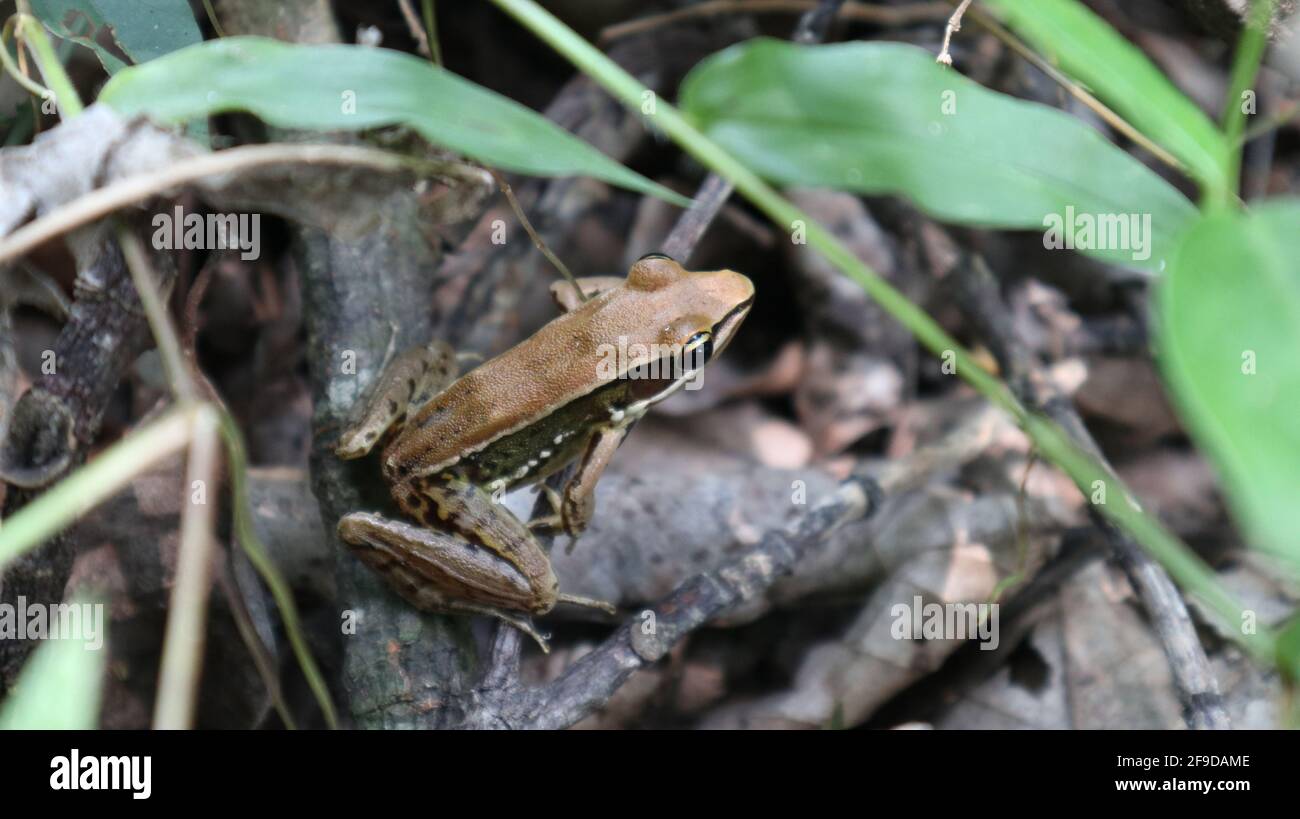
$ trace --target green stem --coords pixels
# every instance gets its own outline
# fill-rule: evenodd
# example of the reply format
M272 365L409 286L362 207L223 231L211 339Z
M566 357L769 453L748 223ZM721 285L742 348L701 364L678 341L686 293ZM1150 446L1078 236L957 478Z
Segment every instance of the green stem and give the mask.
M220 24L216 13L212 5L211 0L202 0L205 12L212 26L217 38L223 38L226 36Z
M176 397L181 400L198 399L197 388L186 365L178 337L172 328L167 314L167 310L148 261L141 240L123 223L119 222L117 226L117 238L159 352L169 382Z
M435 65L442 66L442 59L438 37L436 14L433 0L422 0L422 14L427 36L431 62Z
M1227 193L1235 194L1239 189L1246 115L1243 96L1253 86L1259 70L1267 43L1268 30L1272 22L1275 0L1254 0L1246 16L1231 70L1229 91L1223 114L1223 129L1227 138L1228 149L1225 158L1224 176L1227 181Z
M16 17L11 17L0 30L0 62L5 70L17 84L35 96L44 99L47 94L53 94L50 90L33 81L23 73L15 63L13 56L9 54L7 43L15 26Z
M248 500L247 479L247 457L241 433L235 420L224 411L221 415L221 433L226 445L234 507L233 514L234 533L245 553L266 584L276 602L295 656L330 728L338 728L337 714L326 683L303 636L303 629L290 588L278 571L255 531L252 510Z
M1060 427L1045 417L1030 413L1000 380L986 371L926 313L867 266L829 232L692 125L670 105L657 99L651 120L689 154L726 179L781 228L790 232L804 228L808 242L851 278L934 354L955 363L957 374L990 401L1011 415L1046 457L1063 470L1088 498L1093 494L1095 482L1102 481L1113 501L1098 505L1099 511L1153 554L1188 592L1198 595L1222 618L1226 626L1257 657L1272 661L1272 634L1240 634L1242 607L1222 589L1211 570L1186 545L1143 511L1125 485L1093 458L1078 448ZM492 0L633 111L641 108L644 94L650 93L633 77L532 0Z
M33 55L45 84L54 95L56 104L63 119L74 117L83 110L82 102L66 73L40 21L28 14L20 14L15 31L17 36L22 38Z

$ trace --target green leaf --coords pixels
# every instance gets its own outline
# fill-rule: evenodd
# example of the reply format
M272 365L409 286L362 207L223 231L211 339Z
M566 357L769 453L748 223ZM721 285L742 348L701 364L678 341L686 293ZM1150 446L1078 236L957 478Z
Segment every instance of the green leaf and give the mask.
M1276 644L1277 662L1278 668L1289 682L1293 685L1300 684L1300 616L1293 616L1291 620L1279 630Z
M202 35L187 0L136 0L126 3L109 0L33 0L33 12L52 33L93 50L108 73L112 75L128 65L95 41L96 33L106 28L120 48L136 63L142 63L184 47L202 42ZM210 142L205 118L188 123L187 132L190 137L205 144Z
M1192 435L1218 468L1231 505L1251 544L1300 563L1300 533L1295 524L1295 506L1300 487L1300 234L1300 199L1267 203L1248 214L1226 213L1205 216L1184 238L1159 294L1161 359L1166 378Z
M92 50L96 54L105 70L111 75L126 67L126 63L96 41L96 34L107 25L91 0L31 0L32 12L52 34L77 43Z
M1190 175L1203 185L1216 190L1225 185L1222 170L1227 147L1223 136L1208 116L1184 94L1139 49L1077 0L985 0L986 4L996 9L1009 27L1031 44L1036 50L1090 90L1144 134L1184 162Z
M1119 219L1149 228L1109 247L1079 248L1108 261L1149 270L1161 269L1182 229L1197 216L1194 206L1172 186L1082 122L1054 109L995 93L935 63L932 53L897 43L854 43L807 47L764 38L737 45L699 64L683 82L681 106L708 135L754 170L782 184L833 187L871 194L900 194L943 221L994 228L1045 229L1057 221Z
M107 649L103 641L104 633L90 634L83 622L81 630L86 639L70 638L47 639L40 645L24 668L9 695L0 706L0 729L93 729L97 727L102 682ZM62 612L87 604L78 601L68 604ZM102 604L95 604L100 612L104 610Z
M228 111L249 111L275 127L321 130L356 130L402 124L420 133L427 140L494 167L537 176L587 175L681 205L690 201L630 170L526 107L411 55L387 49L340 45L294 45L259 37L230 37L198 44L118 73L106 85L98 98L125 115L145 114L157 121L176 122Z
M95 38L101 30L107 29L118 46L136 63L141 63L186 46L201 42L202 36L187 0L134 0L128 3L103 0L32 0L32 12L55 35L78 43L94 51L107 72L111 75L126 67L126 63L98 43Z
M201 42L203 38L188 0L132 0L126 3L119 0L90 0L111 28L114 39L125 53L137 64L146 62L182 48Z

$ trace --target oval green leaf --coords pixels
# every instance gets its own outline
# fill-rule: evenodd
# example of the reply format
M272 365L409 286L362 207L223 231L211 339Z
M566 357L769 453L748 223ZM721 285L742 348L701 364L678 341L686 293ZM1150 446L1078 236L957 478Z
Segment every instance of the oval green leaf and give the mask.
M1295 524L1296 501L1300 496L1300 228L1300 199L1268 203L1247 214L1225 213L1204 217L1185 236L1159 294L1161 363L1181 414L1199 445L1215 462L1234 512L1251 543L1300 565L1300 533Z
M257 37L230 37L198 44L118 72L104 87L98 99L126 115L143 114L159 122L176 123L223 112L248 111L275 127L347 132L389 125L404 125L420 133L426 140L493 167L536 176L587 175L681 205L690 201L634 172L526 107L414 56L387 49L340 45L298 45Z
M1062 243L1114 263L1146 270L1162 269L1178 235L1197 215L1194 206L1175 188L1085 124L1057 110L992 92L935 62L932 53L898 43L854 43L807 47L763 38L738 45L703 62L684 80L681 106L707 134L756 171L782 184L825 186L872 194L900 194L940 220L983 227L1045 230L1044 243L1062 239ZM1045 235L1058 226L1065 236Z

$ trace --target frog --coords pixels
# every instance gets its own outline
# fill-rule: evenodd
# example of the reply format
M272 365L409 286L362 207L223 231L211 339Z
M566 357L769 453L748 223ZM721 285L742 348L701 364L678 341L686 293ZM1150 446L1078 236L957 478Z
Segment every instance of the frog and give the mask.
M380 470L402 518L361 511L344 514L336 528L341 541L401 597L419 610L442 614L491 616L519 630L549 652L548 641L531 622L562 603L618 613L611 603L562 592L538 533L564 533L573 544L595 515L595 486L630 429L655 405L698 379L703 367L726 348L752 307L755 290L750 278L729 269L690 272L669 256L652 252L631 265L626 276L595 276L554 283L550 289L561 313L519 344L461 374L457 352L440 340L402 352L384 366L334 447L339 459L361 458L380 448ZM506 493L532 484L544 491L552 512L525 523L500 502ZM572 466L559 490L545 485L546 478Z

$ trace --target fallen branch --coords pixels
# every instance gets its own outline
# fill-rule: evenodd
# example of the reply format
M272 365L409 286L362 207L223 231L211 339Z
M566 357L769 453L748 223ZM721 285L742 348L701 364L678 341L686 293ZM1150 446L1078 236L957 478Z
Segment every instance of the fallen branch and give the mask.
M572 725L605 703L634 671L661 660L684 636L723 613L759 595L788 570L810 549L846 522L862 518L879 507L880 493L874 482L850 478L837 492L807 512L790 532L768 531L756 545L713 569L694 576L657 605L632 617L601 645L566 669L554 682L534 690L520 690L507 657L493 656L493 673L485 680L490 687L464 727L558 729ZM508 653L512 644L518 644L518 637L496 643L495 653Z
M269 144L238 147L177 161L155 172L127 177L86 194L15 230L0 242L0 264L10 263L43 243L90 223L122 208L174 190L184 185L278 164L310 164L366 167L387 172L430 170L440 164L383 151L355 146L304 144ZM216 180L212 185L220 186L224 180Z

